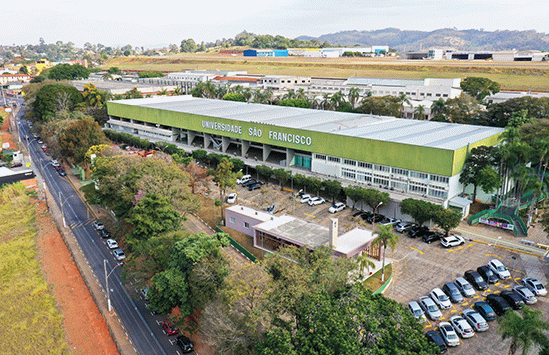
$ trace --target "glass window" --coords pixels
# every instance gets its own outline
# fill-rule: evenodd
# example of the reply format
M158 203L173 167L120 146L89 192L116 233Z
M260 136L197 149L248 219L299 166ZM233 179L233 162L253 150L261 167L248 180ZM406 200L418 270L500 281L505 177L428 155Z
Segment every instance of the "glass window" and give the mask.
M358 162L358 166L362 168L371 169L372 169L372 164L370 163L362 162Z
M244 222L244 228L249 228L249 223L248 222Z
M340 163L340 158L336 157L328 156L328 161L333 162Z
M349 165L356 166L357 164L357 162L355 160L345 159L343 161L344 164Z

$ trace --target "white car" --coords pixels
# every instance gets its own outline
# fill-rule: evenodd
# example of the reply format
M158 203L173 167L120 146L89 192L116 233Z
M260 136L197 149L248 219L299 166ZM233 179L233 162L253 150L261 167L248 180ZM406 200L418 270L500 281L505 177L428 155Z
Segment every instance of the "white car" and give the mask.
M119 261L120 261L124 260L126 256L125 255L124 251L121 249L115 249L114 251L113 249L113 254L116 260Z
M447 248L457 246L465 244L463 243L465 242L463 237L455 235L450 235L452 236L445 237L441 239L441 244L445 247Z
M311 199L311 195L307 194L304 194L301 196L300 203L306 203Z
M242 177L236 180L236 184L239 184L240 185L248 181L252 178L251 175L243 175Z
M465 297L471 297L475 296L476 293L474 289L470 283L462 277L458 277L454 282L456 286Z
M103 230L105 228L103 223L97 221L93 223L93 226L95 230L100 231L98 230Z
M507 279L511 278L511 275L507 268L504 266L502 262L497 259L493 259L489 261L488 265L491 270L501 279Z
M117 249L118 247L118 242L117 244L116 240L112 239L108 239L107 238L106 243L109 249Z
M527 277L521 280L522 284L526 287L536 296L545 296L547 295L547 291L543 284L537 279L531 277Z
M448 322L441 322L439 325L439 329L442 336L444 340L448 346L458 346L460 343L459 339L454 329L450 323Z
M326 202L323 198L316 196L318 197L314 197L310 199L309 199L308 203L310 206L314 206L325 203Z
M439 288L436 288L431 291L430 296L440 309L447 309L451 307L451 302L446 294Z
M346 205L340 201L329 208L328 211L331 213L335 213L341 211L346 208Z
M392 225L394 226L400 223L401 221L400 219L394 218L387 218L385 219L378 224L381 225Z
M476 334L475 333L473 329L469 323L463 318L460 316L454 316L450 318L450 322L454 328L457 333L463 338L468 338L472 337Z
M49 162L51 162L52 166L57 167L59 166L59 162L55 159L53 159Z
M236 202L237 194L238 193L232 193L227 196L227 203L232 204Z

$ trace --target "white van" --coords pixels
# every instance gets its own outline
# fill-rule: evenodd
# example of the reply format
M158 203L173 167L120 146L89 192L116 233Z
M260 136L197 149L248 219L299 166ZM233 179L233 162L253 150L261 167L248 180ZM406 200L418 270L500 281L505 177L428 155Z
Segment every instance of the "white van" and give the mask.
M240 185L248 181L252 178L251 175L245 175L243 176L239 179L236 180L236 183Z

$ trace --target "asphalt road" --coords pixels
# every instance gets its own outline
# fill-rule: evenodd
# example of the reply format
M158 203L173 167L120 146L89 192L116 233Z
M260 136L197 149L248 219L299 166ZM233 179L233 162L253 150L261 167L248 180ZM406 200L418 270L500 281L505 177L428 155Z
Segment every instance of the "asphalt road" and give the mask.
M94 221L86 206L67 179L59 175L51 163L51 158L44 153L37 141L32 135L29 126L21 117L25 111L21 109L17 118L21 139L28 147L32 160L34 172L42 176L48 189L58 205L62 208L66 224L73 232L88 262L102 286L105 290L105 271L104 264L106 260L111 304L121 321L137 353L145 355L168 354L182 354L179 348L175 343L175 336L168 337L158 323L164 318L153 314L146 308L144 300L138 294L130 295L121 281L122 268L92 225Z

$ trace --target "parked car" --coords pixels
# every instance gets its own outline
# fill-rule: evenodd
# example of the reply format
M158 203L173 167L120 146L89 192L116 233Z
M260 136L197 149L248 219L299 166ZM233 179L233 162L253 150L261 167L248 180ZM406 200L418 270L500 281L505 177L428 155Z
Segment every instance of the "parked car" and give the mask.
M93 226L95 230L101 230L105 228L103 223L99 222L100 221L96 221L91 225Z
M13 168L22 167L23 165L23 163L21 162L12 162L11 164L11 168Z
M518 285L513 288L513 291L519 295L523 300L525 303L529 305L537 303L537 299L533 293L526 287L521 285Z
M395 226L395 230L400 233L404 233L407 232L414 227L418 226L417 225L416 223L410 222L401 221Z
M195 349L194 348L193 344L189 338L183 335L179 335L176 340L176 344L180 347L183 353L188 353L193 351Z
M524 305L524 301L520 295L513 291L509 290L505 290L500 293L500 295L513 309L517 310L522 309L523 305Z
M309 194L305 194L301 196L300 203L306 203L311 199L311 195Z
M479 273L473 270L467 270L464 275L466 280L470 283L472 284L472 286L478 290L486 290L488 287L488 285Z
M251 175L243 175L242 177L236 180L236 184L239 184L240 185L248 181L252 178Z
M545 296L547 295L547 291L543 284L537 279L531 277L527 277L522 279L521 283L531 291L534 295L538 297L541 296Z
M179 332L178 328L173 324L173 322L166 320L165 320L161 322L161 324L164 330L167 334L169 336L178 334Z
M238 193L232 193L227 196L227 203L232 204L236 202L237 194Z
M116 260L119 261L120 261L124 260L126 256L125 255L124 251L121 249L115 249L114 251L113 249L113 254Z
M376 214L374 215L373 213L367 217L366 221L371 224L376 223L378 223L382 221L386 218L384 215L380 214Z
M437 320L441 318L442 317L442 313L441 312L437 306L431 298L427 296L424 296L419 298L419 303L421 307L424 311L427 316L432 320Z
M500 296L496 294L489 294L486 298L486 302L490 305L497 315L501 316L502 315L508 310L512 309L510 305Z
M252 185L258 182L257 181L257 180L252 178L247 181L243 183L242 182L242 187L247 187Z
M50 162L53 167L56 167L60 165L58 161L56 159L52 159Z
M441 240L441 244L446 248L462 245L465 243L463 242L465 242L463 237L455 235L450 235L450 236L442 238Z
M251 185L248 185L248 189L249 191L253 191L257 189L261 188L261 187L263 184L263 182L257 182Z
M476 332L483 332L488 330L489 328L488 324L484 318L478 312L473 309L467 308L469 309L465 309L462 313L463 318L471 325Z
M309 199L308 203L310 206L314 206L322 204L326 202L322 197L320 197L316 196L318 197L313 197Z
M411 238L421 237L425 234L429 232L429 228L425 226L414 226L416 227L412 227L408 232L408 236Z
M499 279L488 266L484 265L486 266L481 266L477 268L477 272L482 276L487 283L492 284L496 283Z
M345 204L341 202L337 202L328 209L329 212L331 213L335 213L341 211L346 208L346 206Z
M503 264L502 262L497 259L493 259L489 261L488 265L493 272L501 279L506 279L511 278L510 272L508 270Z
M450 323L448 322L441 322L439 325L439 330L446 344L453 347L459 345L460 343L459 339L454 329Z
M110 238L111 236L107 229L102 229L98 231L100 232L99 233L102 238Z
M58 169L58 174L61 176L66 176L66 171L64 169L60 169L59 171Z
M379 223L379 225L392 225L394 226L398 224L401 220L396 218L392 218L388 217L389 218L386 218Z
M146 288L141 289L141 295L146 302L148 301L148 293L149 287L144 287Z
M420 306L416 301L412 301L408 303L408 308L412 314L418 321L422 323L426 321L425 313L424 312Z
M439 288L436 288L431 291L430 296L440 309L447 309L451 307L451 302L446 294Z
M441 240L440 239L444 236L440 233L435 231L431 231L431 232L426 233L422 236L422 240L426 243L429 244L435 241Z
M270 205L266 208L266 212L270 213L274 213L275 209L275 205L273 204L271 205Z
M485 302L484 301L474 302L473 308L487 321L491 321L495 320L497 316L492 307Z
M118 248L118 244L116 240L112 239L108 239L107 238L106 243L109 249L114 249Z
M446 352L447 350L447 346L441 335L438 331L432 330L428 331L425 335L428 340L432 342L438 347L439 347L440 351L441 354Z
M464 299L461 293L455 284L451 282L448 282L444 284L442 289L449 298L453 303L460 303L464 301Z
M462 277L458 277L454 282L454 283L458 289L459 289L463 296L468 297L473 297L476 293L474 289L471 284Z
M55 170L59 171L64 169L63 166L59 165L55 167Z
M450 318L450 322L456 332L460 337L464 339L472 337L476 334L471 326L463 317L459 316L454 316Z
M43 144L43 140L39 138L38 141L37 139L38 144Z
M362 218L366 223L370 217L373 216L373 212L367 211L363 211L360 215L361 219Z

